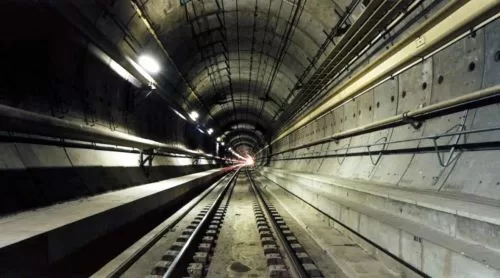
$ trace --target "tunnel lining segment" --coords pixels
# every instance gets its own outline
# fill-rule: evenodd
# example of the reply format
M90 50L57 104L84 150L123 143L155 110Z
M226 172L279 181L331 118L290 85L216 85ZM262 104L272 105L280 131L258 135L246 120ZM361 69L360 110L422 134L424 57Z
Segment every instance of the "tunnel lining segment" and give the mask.
M421 56L425 53L437 48L437 45L443 43L443 39L465 28L470 29L469 24L473 22L488 12L498 7L498 1L493 0L479 2L471 1L461 6L453 2L448 5L440 12L431 18L421 27L405 40L394 46L392 50L370 64L366 69L361 71L346 84L332 90L337 92L326 101L311 111L302 118L280 133L271 143L275 143L296 130L317 118L361 91L390 73L396 71L405 65L411 63L414 58ZM425 44L421 45L415 44L415 38L425 38Z

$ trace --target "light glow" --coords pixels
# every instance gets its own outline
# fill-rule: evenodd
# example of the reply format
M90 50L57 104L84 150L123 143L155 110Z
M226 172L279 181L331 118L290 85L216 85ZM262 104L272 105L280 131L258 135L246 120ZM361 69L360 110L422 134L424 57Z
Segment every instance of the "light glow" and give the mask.
M238 153L234 151L230 146L228 149L235 157L236 157L244 161L246 160L246 158L242 156Z
M217 142L221 142L222 138L221 140L221 137L217 137L216 140Z
M248 156L247 156L245 160L245 165L252 166L254 165L254 159L252 157Z
M146 55L143 55L139 57L138 61L141 66L142 67L147 71L150 73L154 74L159 72L160 70L160 66L158 62L150 56Z
M196 121L199 117L199 116L198 112L194 111L192 111L189 113L189 117L194 121Z
M207 131L208 135L211 135L212 134L214 130L211 128L210 127Z

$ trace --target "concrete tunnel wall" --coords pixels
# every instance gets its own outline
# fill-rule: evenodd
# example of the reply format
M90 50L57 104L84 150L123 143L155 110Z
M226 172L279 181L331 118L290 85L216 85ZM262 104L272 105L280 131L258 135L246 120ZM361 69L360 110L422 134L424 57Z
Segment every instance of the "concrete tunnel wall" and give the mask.
M88 39L52 8L43 8L27 4L17 6L19 14L23 14L23 19L16 23L16 29L0 27L2 64L0 71L0 103L14 107L70 121L90 127L100 127L162 142L179 144L193 149L200 149L208 153L214 153L215 144L212 139L199 133L194 126L183 120L168 108L168 104L155 92L146 97L147 91L135 87L116 73L109 65L102 62L91 53ZM139 155L130 153L41 145L25 143L0 143L0 215L48 205L69 200L201 171L216 167L215 162L203 159L177 158L156 156L148 175L139 166ZM9 16L0 18L2 26L9 26ZM16 14L14 6L4 10ZM4 132L2 136L8 137L10 133Z
M272 157L267 167L259 168L262 174L334 218L425 272L435 277L464 276L498 277L500 264L499 217L500 181L498 151L455 151L456 158L446 167L439 166L437 154L446 161L448 153L416 152L383 155L376 164L378 147L372 147L372 156L364 154L323 158L299 159L301 155L352 154L360 150L353 147L377 142L409 139L455 131L494 127L498 121L498 103L479 108L425 121L418 130L406 125L352 137ZM23 20L16 21L16 29L1 28L0 35L3 39L2 55L0 103L91 126L98 126L163 142L173 142L213 153L214 142L203 136L188 136L199 132L168 109L163 96L152 94L145 98L145 91L136 89L104 63L91 54L89 42L100 43L74 26L81 24L74 14L81 14L91 30L96 29L121 52L135 57L136 48L157 54L161 52L139 17L134 15L129 1L119 1L114 8L115 14L83 1L75 1L79 13L63 12L65 18L54 9L38 10L22 9ZM204 170L215 167L214 161L156 157L150 174L146 175L139 166L137 154L20 143L0 143L0 215L21 211ZM500 79L499 45L500 23L496 21L382 84L300 129L271 146L272 152L277 152L333 134L498 84ZM432 139L385 145L385 150L432 147ZM498 131L461 136L457 142L483 142L500 135ZM348 230L343 230L368 250L379 256L384 256ZM175 72L169 71L165 79L184 90ZM163 17L163 10L151 11L159 23ZM121 30L114 16L131 25ZM10 26L9 16L1 16L0 25ZM185 49L182 44L168 44L182 53ZM167 25L180 19L172 16L162 23ZM170 37L183 38L183 28ZM369 63L372 57L368 55L358 63ZM440 138L437 144L448 144L448 139ZM312 33L321 41L322 31ZM182 59L186 55L175 55L174 59ZM67 24L73 16L76 23ZM308 45L311 41L304 41L299 45ZM310 55L300 55L304 61ZM303 47L314 54L313 48ZM189 62L185 67L196 68ZM343 229L333 222L332 227ZM309 19L299 23L308 25ZM323 30L312 25L311 29ZM342 79L350 77L347 72Z
M377 163L378 150L383 146L371 146L372 157L366 154L367 148L354 148L380 142L417 138L417 140L385 145L386 150L430 147L434 146L432 140L418 140L418 138L458 131L498 127L499 104L492 104L424 121L420 129L415 129L409 124L356 136L272 156L268 165L260 168L262 174L305 201L433 277L498 277L500 266L500 218L497 213L500 197L500 163L498 150L476 151L478 150L456 151L450 164L444 167L439 164L438 155L446 162L449 152L413 152L382 155ZM337 133L479 90L500 84L500 21L496 20L398 75L360 96L337 108L273 144L269 150L275 153ZM473 143L490 141L499 136L499 130L460 136L458 143ZM345 231L367 249L382 257L368 244L349 231ZM437 139L438 146L456 141L457 136ZM300 156L337 154L337 157L300 159ZM357 152L366 152L362 155L343 156ZM332 226L342 229L332 221Z

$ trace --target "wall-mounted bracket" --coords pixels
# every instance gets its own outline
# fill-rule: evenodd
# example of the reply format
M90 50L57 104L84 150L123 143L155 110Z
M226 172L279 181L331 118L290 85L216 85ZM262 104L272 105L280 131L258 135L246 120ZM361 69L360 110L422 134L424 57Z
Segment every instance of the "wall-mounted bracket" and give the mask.
M133 106L135 108L142 104L151 94L155 92L156 88L153 83L149 85L138 89L134 92Z
M370 159L372 164L375 165L378 163L386 146L387 138L388 137L384 136L376 141L375 142L374 144L378 144L383 141L381 150L379 152L375 160L373 158L372 152L370 149L371 145L368 145L367 147Z
M152 167L152 162L154 158L155 154L155 150L153 149L149 149L141 151L139 159L139 163L141 168L146 176L149 176L151 167Z
M196 156L192 158L192 165L198 165L199 163L199 161L200 157Z
M436 135L433 139L433 142L435 150L440 166L445 167L449 166L449 165L457 159L460 153L456 153L456 146L459 142L462 136L462 134L458 134L454 143L454 145L449 151L447 160L445 157L445 154L441 155L439 149L439 145L438 147L437 141L440 137L454 131L455 130L457 130L457 132L461 132L465 130L466 128L464 124L458 124L447 130L444 134L440 135ZM450 136L449 144L453 140L453 136L451 138ZM464 142L466 142L466 138L464 134L463 139L464 137Z
M415 118L408 116L408 112L404 112L402 117L403 122L410 124L414 129L418 129L422 126L422 122L415 119Z

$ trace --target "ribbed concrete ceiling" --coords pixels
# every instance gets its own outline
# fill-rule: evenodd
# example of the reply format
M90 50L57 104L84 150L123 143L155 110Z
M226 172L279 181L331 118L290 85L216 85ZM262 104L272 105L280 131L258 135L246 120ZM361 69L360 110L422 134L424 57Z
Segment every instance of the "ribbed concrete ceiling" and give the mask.
M245 152L263 145L272 132L273 124L291 100L290 96L300 77L311 63L311 56L320 55L319 61L329 52L319 48L326 42L328 32L336 25L350 1L264 0L217 0L201 1L179 0L143 0L136 2L148 17L155 29L163 45L191 86L208 113L202 116L203 123L216 127L216 136L225 135L225 141ZM194 102L195 98L190 97L188 91L184 89L188 101Z

